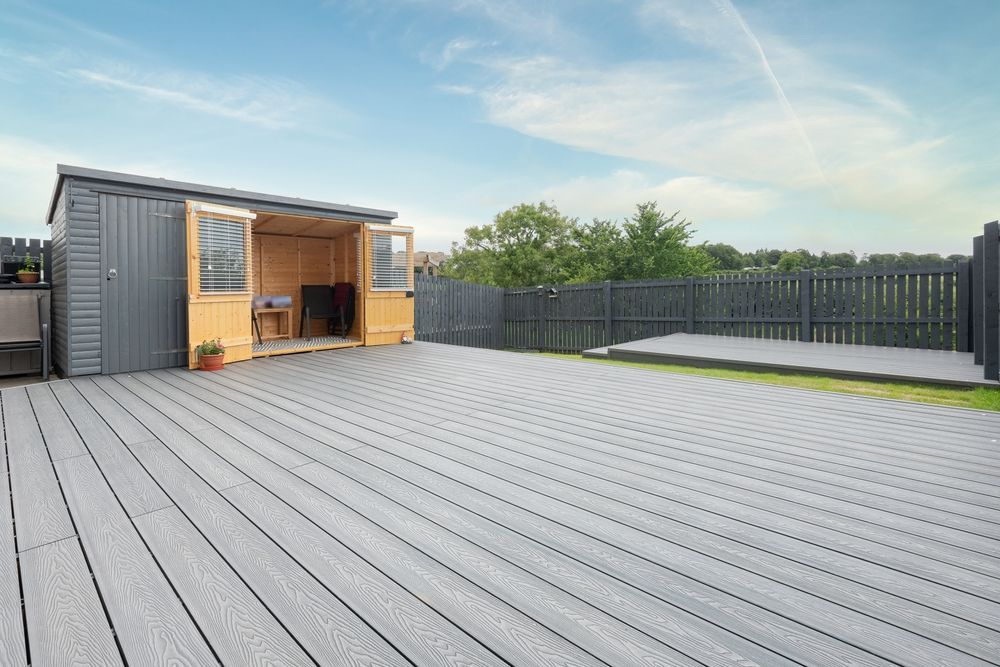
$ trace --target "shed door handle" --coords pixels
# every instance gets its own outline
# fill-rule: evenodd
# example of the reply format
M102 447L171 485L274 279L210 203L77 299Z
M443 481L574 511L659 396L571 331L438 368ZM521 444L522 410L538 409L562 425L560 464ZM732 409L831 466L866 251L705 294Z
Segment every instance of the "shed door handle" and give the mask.
M107 279L110 280L118 277L118 273L116 269L112 268L108 271L107 275Z

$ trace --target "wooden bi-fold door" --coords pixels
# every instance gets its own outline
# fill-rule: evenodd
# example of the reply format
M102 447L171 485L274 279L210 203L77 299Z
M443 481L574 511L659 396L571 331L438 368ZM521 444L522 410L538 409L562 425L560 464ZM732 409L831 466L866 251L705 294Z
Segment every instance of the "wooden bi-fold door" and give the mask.
M205 340L220 339L225 347L225 362L231 362L250 359L252 355L251 301L252 291L251 222L256 216L251 211L195 201L186 201L188 269L188 360L190 368L198 366L197 347Z
M364 260L364 345L377 345L399 343L404 335L413 340L414 332L413 228L400 226L365 224L363 256Z

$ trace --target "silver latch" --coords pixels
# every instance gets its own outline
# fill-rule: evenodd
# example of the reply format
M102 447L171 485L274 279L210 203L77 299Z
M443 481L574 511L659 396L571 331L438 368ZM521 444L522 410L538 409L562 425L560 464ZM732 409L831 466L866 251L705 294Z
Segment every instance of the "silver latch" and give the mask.
M107 279L110 280L118 277L118 273L116 269L112 268L110 270L109 268L107 275Z

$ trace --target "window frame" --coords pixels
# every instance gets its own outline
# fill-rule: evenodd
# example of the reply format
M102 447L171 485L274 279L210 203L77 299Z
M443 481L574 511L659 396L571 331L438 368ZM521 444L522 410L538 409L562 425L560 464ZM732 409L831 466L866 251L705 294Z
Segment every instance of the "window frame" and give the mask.
M193 235L196 244L195 253L196 259L192 268L197 268L197 277L196 290L192 296L207 299L218 297L252 295L253 288L252 221L256 218L256 214L246 210L216 205L196 204L192 206L191 214L194 218L192 227ZM207 220L231 223L242 225L243 235L243 278L244 288L237 290L208 290L204 289L202 263L205 258L204 238L202 232L202 222Z
M413 229L405 227L383 226L368 225L368 240L369 250L367 254L369 279L368 289L372 292L411 292L414 288L413 253ZM406 279L403 286L394 285L386 286L377 285L377 271L378 267L375 260L376 244L376 236L399 237L404 237L406 241L404 274ZM391 240L390 243L390 269L396 269L392 264L395 253L391 251Z

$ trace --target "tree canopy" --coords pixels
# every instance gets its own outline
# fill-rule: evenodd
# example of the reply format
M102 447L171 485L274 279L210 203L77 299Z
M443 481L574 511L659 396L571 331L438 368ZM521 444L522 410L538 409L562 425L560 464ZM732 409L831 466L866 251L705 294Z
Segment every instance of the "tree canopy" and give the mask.
M565 216L550 202L520 204L498 213L490 224L466 228L463 242L453 244L451 256L443 266L443 275L469 281L505 287L592 282L607 280L659 279L728 271L770 271L793 272L805 269L828 269L861 267L903 269L962 260L962 255L917 254L908 252L868 254L859 259L855 251L814 253L802 247L794 250L766 248L745 252L725 243L692 244L693 229L690 222L679 218L679 211L669 215L660 210L656 202L639 203L631 217L621 221L595 219L586 224Z
M565 283L673 277L706 273L716 269L716 261L699 245L689 245L693 231L688 221L677 219L679 213L668 215L659 210L655 201L637 205L635 214L620 224L598 218L585 225L564 216L551 204L542 202L538 204L521 204L499 213L491 224L466 229L464 243L453 245L452 256L445 266L444 275L456 278L505 287Z

